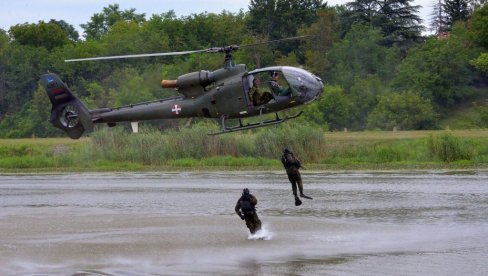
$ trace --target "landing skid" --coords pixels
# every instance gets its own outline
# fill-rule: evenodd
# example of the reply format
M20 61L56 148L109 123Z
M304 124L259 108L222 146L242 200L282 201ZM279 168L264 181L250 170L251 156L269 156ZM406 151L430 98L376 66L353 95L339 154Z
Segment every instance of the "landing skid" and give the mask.
M222 128L220 132L213 133L207 134L210 135L217 135L232 132L262 127L282 123L290 119L293 119L299 117L303 112L304 111L300 111L300 112L292 116L288 116L284 118L280 118L276 112L276 118L272 120L267 120L263 121L261 115L260 116L261 121L256 123L249 124L249 123L245 125L243 124L241 119L239 119L239 125L230 127L225 126L225 119L223 116L221 119L221 126Z

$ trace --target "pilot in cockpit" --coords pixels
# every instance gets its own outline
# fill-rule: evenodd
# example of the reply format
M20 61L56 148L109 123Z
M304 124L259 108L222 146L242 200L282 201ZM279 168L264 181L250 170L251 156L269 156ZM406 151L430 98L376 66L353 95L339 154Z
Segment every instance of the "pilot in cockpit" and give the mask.
M275 95L282 96L290 95L291 94L288 85L280 85L280 76L279 72L275 71L271 71L270 76L271 74L272 80L268 82L270 86L272 91Z

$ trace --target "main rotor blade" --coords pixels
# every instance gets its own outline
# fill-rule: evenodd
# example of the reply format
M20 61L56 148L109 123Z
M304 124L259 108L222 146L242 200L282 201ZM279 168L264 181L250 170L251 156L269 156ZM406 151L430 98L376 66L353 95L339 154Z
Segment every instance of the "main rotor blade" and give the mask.
M274 40L262 42L251 44L242 45L240 46L241 48L248 47L252 47L261 45L274 43L286 41L290 40L294 40L310 38L313 36L306 35L302 35L304 36L299 36L286 38Z
M191 51L173 52L162 53L140 54L128 55L110 56L96 57L88 58L70 59L64 61L66 62L89 61L96 60L102 60L117 59L134 58L145 57L164 56L168 56L183 55L195 53L204 52L208 50L206 49L204 50L195 50Z

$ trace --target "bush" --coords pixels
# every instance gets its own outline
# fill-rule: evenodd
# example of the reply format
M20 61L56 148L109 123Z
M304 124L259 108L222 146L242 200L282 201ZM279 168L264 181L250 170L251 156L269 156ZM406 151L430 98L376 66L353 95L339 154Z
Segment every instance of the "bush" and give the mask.
M294 151L297 155L310 162L316 161L320 158L324 140L322 131L307 125L289 123L254 131L231 133L223 135L210 136L209 133L217 132L218 128L215 124L203 122L180 130L172 130L162 133L156 130L146 130L134 135L120 128L106 129L97 132L92 135L92 142L93 150L84 150L82 153L90 157L81 157L86 160L93 159L103 159L115 162L129 161L141 163L145 165L157 165L174 164L174 160L181 159L177 164L191 164L187 160L208 158L217 156L262 158L273 159L280 159L283 148L287 147Z
M459 138L447 133L438 136L431 135L428 140L428 149L431 155L440 159L445 162L452 162L460 160L471 160L473 156L473 149L466 142L462 142Z

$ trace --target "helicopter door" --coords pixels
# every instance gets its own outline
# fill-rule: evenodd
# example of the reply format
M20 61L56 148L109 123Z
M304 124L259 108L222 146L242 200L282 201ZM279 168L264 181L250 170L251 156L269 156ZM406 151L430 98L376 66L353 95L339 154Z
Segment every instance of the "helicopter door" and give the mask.
M233 117L237 117L247 111L247 102L245 96L244 98L242 92L243 86L240 76L236 81L229 81L224 84L219 85L215 94L215 107L218 113L222 115L227 115Z

